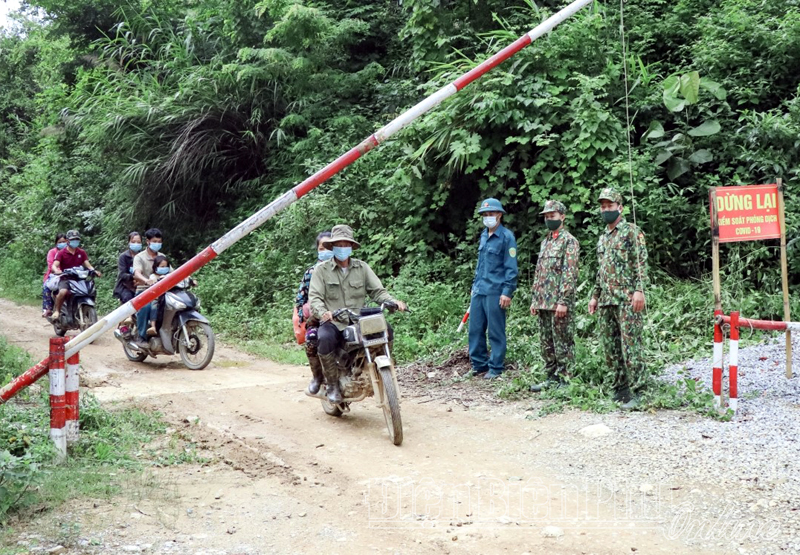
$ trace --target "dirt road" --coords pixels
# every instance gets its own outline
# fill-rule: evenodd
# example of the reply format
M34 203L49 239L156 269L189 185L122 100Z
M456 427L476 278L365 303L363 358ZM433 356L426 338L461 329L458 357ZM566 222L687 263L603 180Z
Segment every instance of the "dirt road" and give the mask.
M560 483L555 477L558 467L572 464L567 456L552 455L561 443L593 442L578 433L588 420L581 412L528 421L523 404L466 408L405 397L401 406L406 440L397 448L388 439L382 414L370 400L354 406L352 413L340 418L326 417L317 401L302 395L309 375L306 368L276 364L221 346L207 370L195 373L182 367L177 358L165 357L139 364L127 362L118 343L109 333L82 352L82 384L104 402L133 400L162 411L176 428L182 428L217 457L214 464L180 466L157 472L161 494L135 500L120 499L111 504L82 502L66 516L80 520L84 536L96 538L85 552L212 553L564 553L697 553L669 522L680 499L634 485L608 489L593 484ZM52 331L33 309L0 300L0 334L39 357L43 356Z

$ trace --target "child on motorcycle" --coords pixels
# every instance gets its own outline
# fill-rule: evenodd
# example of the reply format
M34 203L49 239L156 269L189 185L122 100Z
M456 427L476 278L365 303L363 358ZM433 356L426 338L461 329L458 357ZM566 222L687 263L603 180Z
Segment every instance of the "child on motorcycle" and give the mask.
M153 266L153 272L149 277L150 280L160 281L166 277L172 270L171 266L166 256L160 254L154 259ZM156 320L159 308L159 304L163 296L163 295L150 302L150 314L152 319L149 322L149 326L145 333L149 337L157 336L156 324Z

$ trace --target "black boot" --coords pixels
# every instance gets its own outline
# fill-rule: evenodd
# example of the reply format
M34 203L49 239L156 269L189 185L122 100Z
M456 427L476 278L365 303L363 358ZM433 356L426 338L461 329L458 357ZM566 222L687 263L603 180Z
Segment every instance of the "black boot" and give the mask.
M308 355L309 363L312 373L312 379L309 384L307 392L312 395L316 395L319 391L324 380L324 376L321 363L318 355Z
M319 359L327 385L326 390L328 401L334 404L341 403L343 399L339 385L339 369L334 352L327 354L319 354Z

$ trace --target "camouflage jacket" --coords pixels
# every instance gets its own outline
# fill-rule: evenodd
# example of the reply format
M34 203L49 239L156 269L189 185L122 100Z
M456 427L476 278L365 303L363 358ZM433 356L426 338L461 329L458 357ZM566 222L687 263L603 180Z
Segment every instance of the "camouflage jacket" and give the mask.
M538 310L555 310L557 304L563 304L572 310L574 306L579 267L579 252L580 248L577 239L562 227L559 231L548 233L547 237L542 241L535 272L532 289L532 307Z
M616 227L611 231L606 227L604 232L598 239L597 252L599 265L596 282L592 297L598 300L598 306L629 304L634 291L644 291L648 283L647 272L647 253L644 234L638 227L622 218Z

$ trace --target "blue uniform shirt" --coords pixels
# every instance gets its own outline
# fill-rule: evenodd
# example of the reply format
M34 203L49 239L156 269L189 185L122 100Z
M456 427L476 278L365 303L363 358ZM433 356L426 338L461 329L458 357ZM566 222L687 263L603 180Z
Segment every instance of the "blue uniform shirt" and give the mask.
M516 242L515 238L512 232L500 224L490 237L488 229L484 229L480 239L478 263L472 289L472 295L504 295L512 298L516 289L518 272Z

